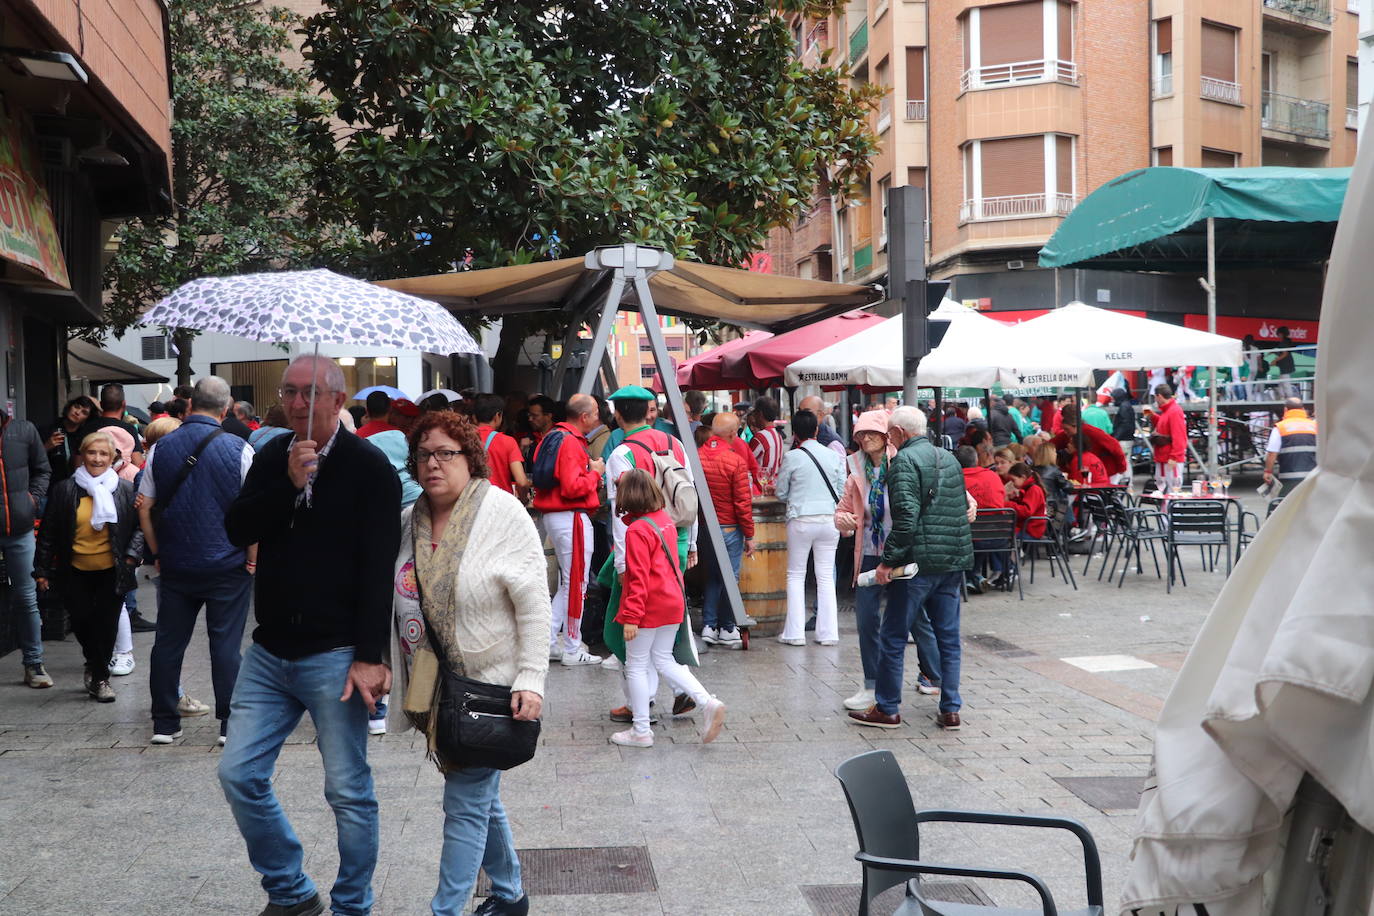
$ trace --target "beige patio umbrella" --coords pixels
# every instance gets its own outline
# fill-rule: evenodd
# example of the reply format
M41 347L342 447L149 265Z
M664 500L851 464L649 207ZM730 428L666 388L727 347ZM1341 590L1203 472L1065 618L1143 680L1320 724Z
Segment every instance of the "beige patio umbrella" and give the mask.
M1160 715L1153 772L1141 801L1130 874L1123 893L1122 914L1191 914L1203 903L1209 916L1298 916L1322 911L1310 892L1298 903L1275 903L1275 894L1292 887L1288 866L1323 848L1320 834L1288 828L1286 821L1305 773L1332 796L1358 828L1342 832L1346 840L1374 827L1374 566L1368 559L1374 528L1374 426L1368 422L1367 369L1374 347L1374 293L1367 276L1368 250L1374 234L1374 147L1362 148L1337 232L1321 311L1325 338L1318 368L1319 467L1269 518L1220 593ZM1342 916L1369 911L1368 862L1346 868L1345 901L1331 908ZM1280 854L1285 842L1295 854L1279 871ZM1328 837L1340 844L1341 830Z

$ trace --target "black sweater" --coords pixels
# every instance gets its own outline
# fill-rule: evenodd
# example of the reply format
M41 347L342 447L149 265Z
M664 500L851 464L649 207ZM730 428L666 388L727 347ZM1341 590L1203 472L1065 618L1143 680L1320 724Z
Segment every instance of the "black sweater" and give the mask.
M302 491L295 487L287 474L287 447L294 436L277 436L259 451L239 495L226 514L228 539L237 546L259 543L255 591L256 628L252 639L278 658L295 659L343 647L354 647L356 661L381 662L389 639L393 570L400 543L400 486L398 476L381 450L341 428L331 450L323 460L312 487L312 506L296 503Z

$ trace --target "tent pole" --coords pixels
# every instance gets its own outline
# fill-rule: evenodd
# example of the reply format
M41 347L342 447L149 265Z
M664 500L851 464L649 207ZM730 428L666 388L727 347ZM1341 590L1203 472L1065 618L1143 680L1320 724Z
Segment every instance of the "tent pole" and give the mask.
M1217 367L1209 365L1209 387L1208 428L1209 446L1208 463L1206 469L1208 479L1214 481L1217 475L1218 461L1218 404ZM1206 287L1208 302L1208 331L1213 334L1217 333L1216 297L1215 226L1213 217L1207 217L1207 276Z
M937 440L943 436L943 387L937 386L934 389L934 406L933 410L934 430Z
M608 294L604 301L577 389L578 393L591 394L596 376L602 366L603 359L608 353L608 342L624 291L625 279L622 270L614 270ZM615 380L613 375L610 380L613 386Z
M1083 407L1083 387L1075 388L1076 422L1076 459L1080 478L1083 473L1083 461L1082 456L1084 445L1084 436L1082 415Z

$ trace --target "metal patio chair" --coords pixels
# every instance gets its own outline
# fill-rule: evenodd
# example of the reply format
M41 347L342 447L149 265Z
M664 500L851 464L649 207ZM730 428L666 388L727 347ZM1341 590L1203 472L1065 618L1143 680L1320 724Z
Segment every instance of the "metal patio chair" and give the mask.
M970 525L974 548L974 557L1002 554L1005 558L1005 572L1008 577L1015 577L1019 598L1024 599L1021 583L1018 559L1018 541L1015 510L1008 508L979 509L975 519ZM1004 541L1006 546L990 547L978 547L980 541ZM1009 580L1006 589L1010 590Z
M1233 563L1227 501L1204 499L1172 499L1166 507L1168 576L1165 592L1171 591L1176 568L1182 583L1186 588L1186 576L1183 572L1178 548L1195 546L1199 548L1204 570L1215 568L1215 552L1217 548L1225 548L1228 577Z

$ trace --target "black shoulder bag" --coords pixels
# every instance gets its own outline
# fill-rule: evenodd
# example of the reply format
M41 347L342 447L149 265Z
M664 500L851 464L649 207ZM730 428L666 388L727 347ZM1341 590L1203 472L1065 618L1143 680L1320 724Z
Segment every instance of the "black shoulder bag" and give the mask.
M192 452L188 455L178 473L165 494L158 494L150 511L155 526L179 491L198 462L199 458L211 441L220 436L225 434L225 430L216 428L200 442ZM151 474L153 469L149 466L145 472Z
M810 451L805 449L803 444L798 450L806 454L815 466L832 498L837 507L841 499L837 494L826 473L816 457Z

